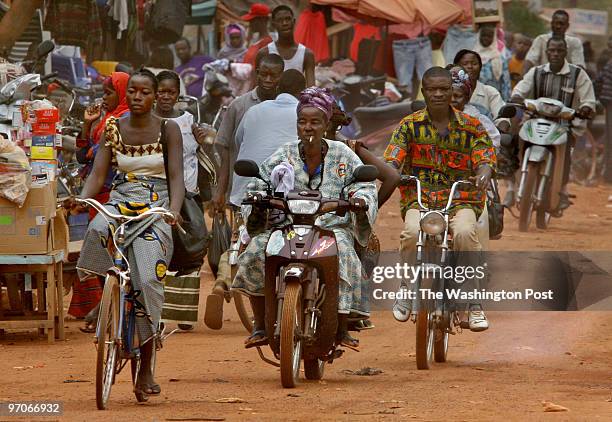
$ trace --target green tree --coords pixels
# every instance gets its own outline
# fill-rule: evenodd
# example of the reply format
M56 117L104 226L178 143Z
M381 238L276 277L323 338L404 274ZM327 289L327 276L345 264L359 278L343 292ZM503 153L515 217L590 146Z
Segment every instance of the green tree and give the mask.
M531 12L523 1L517 0L512 0L506 7L504 11L504 17L505 29L514 33L521 33L530 37L533 38L549 30L549 26L537 15Z

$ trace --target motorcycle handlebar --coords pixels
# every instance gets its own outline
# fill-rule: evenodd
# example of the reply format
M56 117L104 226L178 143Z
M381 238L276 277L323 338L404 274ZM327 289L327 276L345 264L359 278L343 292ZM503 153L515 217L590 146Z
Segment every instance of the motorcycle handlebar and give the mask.
M42 76L41 77L41 82L45 81L49 79L55 78L57 77L59 73L56 71L53 72Z
M342 210L356 212L363 211L367 211L369 208L368 204L364 202L362 206L359 202L355 203L341 199L321 198L320 205L317 214L323 214ZM255 194L250 198L245 199L242 203L244 205L251 205L263 208L271 208L283 211L288 211L287 199L275 197L268 195Z
M412 182L416 182L417 188L417 201L421 210L426 211L431 210L422 203L421 184L420 180L415 176L401 176L400 185L406 186ZM456 180L451 187L448 199L446 206L442 211L448 212L451 208L455 193L459 185L463 184L467 184L471 186L475 186L473 182L469 180Z

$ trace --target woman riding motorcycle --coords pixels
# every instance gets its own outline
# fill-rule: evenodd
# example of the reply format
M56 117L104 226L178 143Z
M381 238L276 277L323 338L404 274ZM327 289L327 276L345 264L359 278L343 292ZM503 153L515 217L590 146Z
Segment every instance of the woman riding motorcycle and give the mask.
M343 143L330 141L323 138L332 114L333 98L324 90L312 87L303 91L299 99L297 128L299 140L287 143L280 148L260 166L260 174L265 180L272 181L279 172L286 171L281 184L288 184L293 190L318 190L325 198L339 198L343 187L349 183L354 169L362 163L355 153ZM366 245L377 214L377 195L376 184L370 183L351 183L346 191L351 202L362 205L363 211L356 213L348 213L343 217L333 214L326 214L318 219L317 225L333 231L337 240L340 283L338 307L339 319L338 335L340 344L353 348L358 347L359 341L348 334L348 318L350 313L368 317L367 303L362 300L362 290L367 282L362 277L361 264L353 245L355 240L361 245ZM247 223L247 232L252 238L244 253L240 255L238 262L239 268L231 288L249 295L254 314L254 331L244 344L248 348L267 344L264 321L265 311L264 285L265 251L271 232L267 227L283 223L284 215L266 223L266 216L256 208L242 207ZM253 180L248 186L248 191L263 191L266 185L260 180Z

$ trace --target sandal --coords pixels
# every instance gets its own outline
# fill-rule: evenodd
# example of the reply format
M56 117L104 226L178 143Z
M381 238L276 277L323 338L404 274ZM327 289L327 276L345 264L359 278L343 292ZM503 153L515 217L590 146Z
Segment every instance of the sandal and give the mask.
M149 385L145 385L137 384L134 388L134 393L139 394L146 397L148 396L152 396L159 395L161 392L161 387L156 382L155 384Z
M347 332L342 335L340 342L340 346L349 348L358 352L359 352L359 340L354 338Z
M94 322L87 322L86 320L84 327L79 327L79 329L81 332L91 334L96 332L96 323Z
M264 346L268 344L268 340L266 336L265 330L254 330L252 334L249 336L245 342L245 348L250 348Z

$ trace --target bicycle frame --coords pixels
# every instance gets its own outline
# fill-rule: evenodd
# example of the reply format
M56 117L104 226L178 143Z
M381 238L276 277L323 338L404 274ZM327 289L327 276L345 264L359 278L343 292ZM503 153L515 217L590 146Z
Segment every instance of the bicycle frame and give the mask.
M107 246L109 253L113 258L115 268L108 271L115 272L119 282L119 311L118 331L115 337L119 340L122 353L120 357L124 362L119 367L116 373L120 372L129 359L135 358L139 360L139 348L133 348L135 333L137 310L145 308L137 299L140 292L132 289L130 274L130 265L122 246L125 240L125 226L131 222L139 221L155 215L169 216L173 215L165 209L160 207L155 207L135 217L129 217L111 213L98 202L92 199L76 200L93 207L107 220L111 235ZM98 323L96 331L96 338L100 338L102 328ZM115 228L110 219L118 222L119 226ZM126 315L128 304L130 305Z

